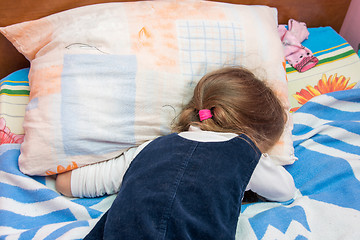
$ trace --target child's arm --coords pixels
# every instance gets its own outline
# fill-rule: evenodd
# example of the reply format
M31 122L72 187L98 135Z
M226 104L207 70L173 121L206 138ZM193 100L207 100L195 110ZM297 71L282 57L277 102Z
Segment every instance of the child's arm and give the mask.
M136 148L131 148L116 158L106 161L86 166L58 175L56 181L56 189L65 196L74 197L96 197L108 194L113 194L119 191L123 177L131 162L136 156L149 142L147 142Z
M270 157L264 154L261 158L258 165L255 169L248 185L247 190L251 189L254 192L270 201L277 201L281 202L288 201L294 198L295 194L297 190L295 186L293 178L291 175L283 166L275 165L270 158Z
M64 195L70 197L72 197L71 188L71 179L72 171L70 171L60 174L58 174L56 180L56 184L55 184L57 191L58 191Z

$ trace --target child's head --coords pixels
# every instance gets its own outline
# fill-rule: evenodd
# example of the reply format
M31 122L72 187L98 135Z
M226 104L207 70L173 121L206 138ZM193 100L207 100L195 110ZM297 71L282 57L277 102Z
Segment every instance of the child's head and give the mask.
M281 103L270 88L266 84L255 77L253 73L245 69L237 67L227 67L210 73L204 76L195 87L193 96L189 103L184 107L178 118L178 123L173 127L176 132L187 131L190 125L199 126L202 130L220 132L230 132L238 134L245 134L255 142L262 152L265 152L275 144L282 134L287 117L287 115ZM200 121L199 116L199 110L208 109L211 111L212 117L206 120Z

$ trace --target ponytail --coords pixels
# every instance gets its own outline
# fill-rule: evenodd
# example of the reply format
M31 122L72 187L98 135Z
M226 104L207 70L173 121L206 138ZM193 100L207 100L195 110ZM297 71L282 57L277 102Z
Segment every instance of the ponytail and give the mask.
M244 68L236 67L227 67L210 73L204 76L195 87L193 96L189 103L184 107L177 119L176 123L173 127L173 131L178 132L187 131L191 125L197 126L204 131L227 132L246 135L255 142L262 151L266 151L275 144L282 134L287 117L286 113L280 101L269 87L263 82L256 78L254 74ZM212 116L213 117L200 121L199 111L204 109L209 109Z

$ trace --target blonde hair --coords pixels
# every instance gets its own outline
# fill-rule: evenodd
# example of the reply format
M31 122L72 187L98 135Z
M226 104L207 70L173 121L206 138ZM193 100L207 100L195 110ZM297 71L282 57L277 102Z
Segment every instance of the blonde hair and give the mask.
M271 148L281 136L287 119L287 115L281 103L272 90L262 81L256 78L254 74L244 68L236 67L226 67L208 74L203 77L198 83L194 90L193 96L189 103L185 106L179 116L176 123L173 127L173 131L178 132L187 131L192 124L205 131L228 132L247 135L259 148L263 153ZM200 121L199 116L199 110L206 109L211 110L212 118L206 120Z

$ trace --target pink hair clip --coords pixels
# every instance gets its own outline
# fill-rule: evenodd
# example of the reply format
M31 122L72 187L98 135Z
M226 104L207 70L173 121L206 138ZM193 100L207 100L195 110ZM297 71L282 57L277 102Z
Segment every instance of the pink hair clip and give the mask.
M212 115L210 110L208 109L203 109L199 111L200 122L201 121L208 119L213 117L212 116Z

